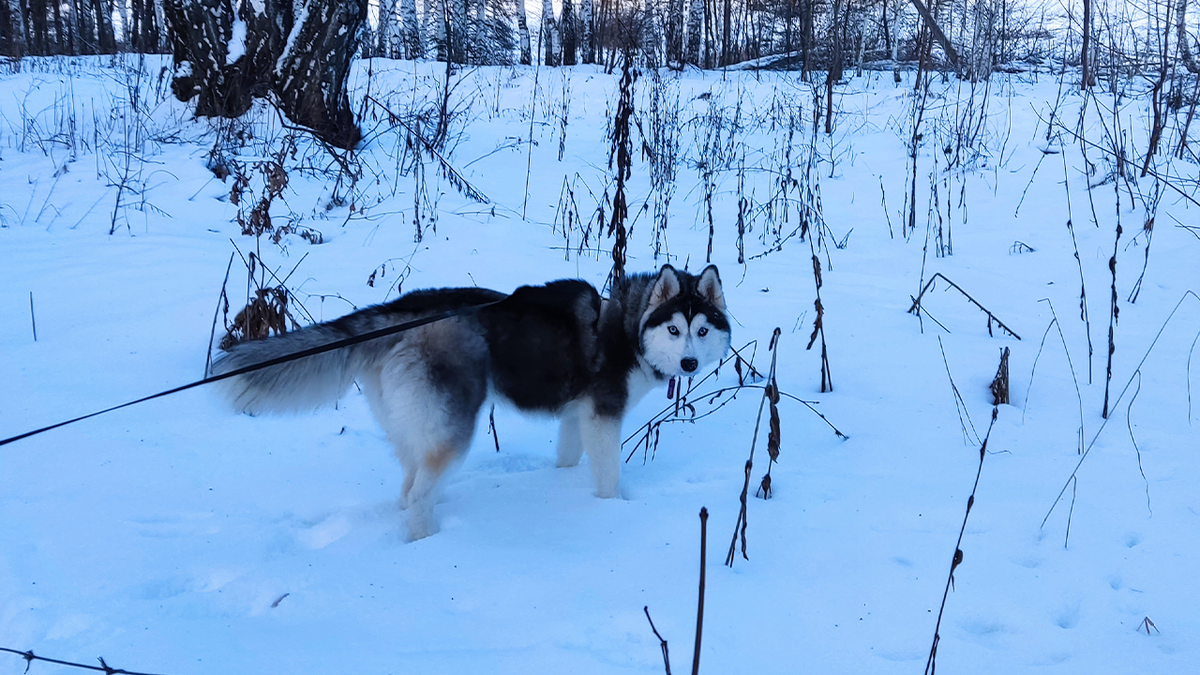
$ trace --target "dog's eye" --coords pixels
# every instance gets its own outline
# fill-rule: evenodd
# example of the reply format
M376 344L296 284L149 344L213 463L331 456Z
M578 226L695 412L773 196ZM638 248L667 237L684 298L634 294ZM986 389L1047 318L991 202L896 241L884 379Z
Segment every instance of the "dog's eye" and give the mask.
M699 337L703 337L707 335L709 331L708 331L707 327L701 327L697 332L697 333Z
M679 329L675 326L669 326L668 329L669 334L673 336L678 336L680 333Z

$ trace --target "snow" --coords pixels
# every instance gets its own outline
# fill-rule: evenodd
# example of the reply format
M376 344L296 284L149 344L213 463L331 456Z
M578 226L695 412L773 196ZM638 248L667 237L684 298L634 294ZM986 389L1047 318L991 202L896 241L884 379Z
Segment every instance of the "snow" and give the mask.
M232 64L245 55L246 45L245 43L247 27L245 22L239 17L235 17L232 24L232 30L229 42L227 46L226 65Z
M1044 127L1055 101L1073 129L1083 98L1049 74L997 75L990 87L982 153L949 172L942 149L970 95L969 85L935 78L917 174L917 231L904 237L913 74L896 86L889 71L840 84L836 132L815 138L827 245L819 254L832 393L820 392L820 340L808 351L815 297L810 244L796 236L759 258L798 225L796 192L786 220L757 209L743 266L736 261L737 160L718 171L713 259L720 267L738 346L765 372L771 331L781 326L777 381L850 437L842 441L811 410L785 397L772 500L749 498L748 557L724 567L761 391L750 389L696 424L664 424L656 451L622 466L622 499L594 499L588 467L554 469L554 422L496 408L499 453L483 418L470 456L444 484L438 535L407 544L397 505L402 472L357 391L332 410L294 417L238 417L201 387L0 446L0 646L73 661L171 675L230 672L359 673L663 673L662 654L642 607L669 643L675 673L690 665L698 579L700 507L709 509L702 672L914 673L923 670L992 409L988 390L1003 347L1011 348L1012 404L999 406L940 629L936 663L942 672L1189 673L1200 660L1198 439L1191 395L1200 306L1194 207L1169 189L1160 203L1140 297L1128 302L1148 245L1144 204L1129 195L1153 193L1152 179L1101 183L1108 165L1096 148L1087 156L1102 175L1085 176L1078 141ZM277 153L287 132L270 110L255 108L247 147L224 146L252 180L240 208L206 168L220 124L194 120L155 77L128 78L135 61L24 59L0 84L0 436L8 437L200 378L232 242L283 276L317 321L394 297L400 273L403 289L474 284L501 289L575 275L602 286L612 240L588 233L590 252L565 254L558 207L566 182L594 231L596 201L609 188L606 131L619 77L591 67L541 70L532 109L533 68L477 68L460 76L451 163L494 204L469 201L426 165L424 192L398 166L404 138L367 111L359 181L334 185L335 164L303 136L272 220L320 230L325 244L243 236L234 217L262 194L260 164ZM786 111L801 113L791 152L793 177L804 175L814 92L792 73L687 73L662 78L680 89L681 166L668 229L672 264L703 268L708 230L697 160L711 109L723 112L722 144L747 163L746 192L761 207L777 189ZM379 61L356 64L351 85L354 110L367 89L397 114L437 103L439 64ZM655 268L649 166L637 153L631 183L630 270ZM1112 257L1118 215L1117 298L1110 420L1102 420ZM1022 337L1008 337L943 282L925 295L923 320L905 312L935 271L946 275ZM1121 125L1135 157L1144 151L1148 119L1141 94L1122 99ZM628 417L627 436L670 403L655 390ZM131 86L143 87L136 135L121 131ZM244 303L245 270L236 258L228 287L233 313ZM1195 186L1197 166L1162 156L1178 186ZM1089 361L1079 302L1081 267L1095 352ZM952 227L953 256L936 256L938 216ZM436 217L414 243L413 198ZM755 455L751 492L766 469L765 427ZM115 200L124 156L136 158L119 205ZM647 115L651 77L637 81L638 114ZM569 125L559 124L563 78L570 78ZM22 673L24 659L0 653L0 672ZM698 391L738 384L728 367ZM1094 107L1086 117L1091 140L1103 138ZM37 661L29 672L44 675L69 669Z

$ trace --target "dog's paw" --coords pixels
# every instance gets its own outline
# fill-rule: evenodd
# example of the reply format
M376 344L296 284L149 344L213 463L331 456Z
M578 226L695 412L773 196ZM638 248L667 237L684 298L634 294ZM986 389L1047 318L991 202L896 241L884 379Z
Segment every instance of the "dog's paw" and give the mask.
M620 492L616 483L609 485L598 485L594 493L596 497L604 499L614 499L620 497Z

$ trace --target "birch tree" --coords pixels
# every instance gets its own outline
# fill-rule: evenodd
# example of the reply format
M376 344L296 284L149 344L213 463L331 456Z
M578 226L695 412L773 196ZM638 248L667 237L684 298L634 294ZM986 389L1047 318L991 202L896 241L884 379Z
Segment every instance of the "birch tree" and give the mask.
M543 54L543 63L547 66L559 66L559 37L553 7L552 0L543 0L541 24L541 42Z
M523 0L518 0L517 5L517 15L518 31L520 50L520 63L523 65L531 65L532 61L530 33L528 28L527 15Z
M686 62L695 66L700 66L700 53L702 38L702 32L704 20L704 0L690 0L687 24Z

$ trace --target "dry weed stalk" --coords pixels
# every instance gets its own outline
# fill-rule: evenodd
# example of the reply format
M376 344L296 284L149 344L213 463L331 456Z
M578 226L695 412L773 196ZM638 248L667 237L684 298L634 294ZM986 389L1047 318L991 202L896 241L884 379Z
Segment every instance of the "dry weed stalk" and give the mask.
M1109 261L1112 282L1111 284L1110 320L1108 332L1108 345L1105 390L1102 413L1102 418L1107 419L1110 411L1109 402L1110 387L1112 376L1113 356L1115 352L1115 327L1119 319L1119 311L1117 285L1117 255L1119 248L1119 242L1123 231L1120 220L1120 192L1118 183L1114 180L1114 185L1116 196L1116 206L1117 220L1115 232L1113 253Z
M1064 540L1064 547L1067 546L1074 502L1074 489L1077 485L1077 476L1080 468L1109 422L1110 417L1104 417L1102 423L1081 455L1075 467L1044 517L1040 527L1044 528L1049 518L1057 506L1062 500L1068 487L1073 488L1072 505L1072 511L1068 514L1067 525L1067 536ZM1189 289L1183 295L1162 324L1142 358L1134 369L1133 373L1123 389L1113 402L1113 408L1117 405L1128 391L1135 379L1140 378L1142 369L1163 333L1179 309L1189 297L1200 303L1200 295Z
M281 334L300 326L291 313L291 307L298 307L310 322L315 320L287 288L287 281L308 255L303 256L282 280L275 272L266 267L256 253L252 252L247 256L242 257L247 273L246 305L237 313L231 322L228 317L230 307L226 287L228 280L228 268L218 303L218 311L223 311L223 322L226 332L218 344L218 349L227 350L240 342L264 338L274 334ZM268 274L274 283L267 284ZM235 252L241 254L234 244Z
M708 517L707 507L701 507L699 515L701 525L700 546L700 563L697 608L697 618L691 674L698 675L701 649L706 582L707 523ZM659 633L650 616L647 605L643 609L654 635L659 639L666 675L671 675L671 670L668 645L667 640Z
M1010 404L1009 385L1009 362L1010 350L1008 347L1004 347L1001 352L1001 357L997 372L989 388L993 396L993 405Z
M740 508L734 532L725 562L727 566L732 567L735 559L740 537L740 550L744 559L748 560L746 532L748 521L748 497L754 454L761 424L763 408L770 402L773 415L775 428L769 436L768 443L775 443L774 447L768 448L772 463L777 459L779 452L778 444L779 438L777 431L778 423L778 413L775 405L780 397L776 379L776 372L779 338L782 331L777 327L774 331L768 348L772 354L771 364L756 420L749 456L745 464L745 481L739 498ZM764 478L763 484L769 492L770 486L769 479Z
M982 472L983 463L987 453L987 446L998 415L998 407L993 407L990 424L979 450L979 462L977 472L972 490L968 498L963 520L958 537L935 627L934 635L930 652L925 670L925 675L933 675L936 670L936 659L940 638L940 627L949 593L954 583L954 575L957 568L964 560L964 556L961 546L968 519L975 500L975 496Z
M1077 399L1079 414L1079 426L1077 430L1077 453L1081 455L1084 451L1085 433L1085 422L1082 398L1079 384L1068 347L1055 311L1049 299L1043 299L1038 302L1046 302L1049 306L1053 317L1044 334L1032 367L1024 403L1027 410L1036 368L1044 348L1045 342L1051 328L1056 328L1067 359L1069 369L1071 373ZM1022 419L1024 421L1024 410Z
M615 185L610 218L607 229L607 235L614 238L613 253L613 283L618 284L624 279L627 242L626 220L628 216L626 181L631 177L632 155L631 119L634 112L634 85L638 74L631 64L632 56L626 53L623 63L622 76L619 85L619 97L609 136L610 142L609 168L613 169L615 164Z
M823 322L824 316L824 310L820 293L822 285L821 265L814 247L812 258L816 298L814 302L816 313L813 330L806 350L810 350L819 336L821 340L821 393L832 392L832 382ZM812 246L812 241L810 237L810 246Z

